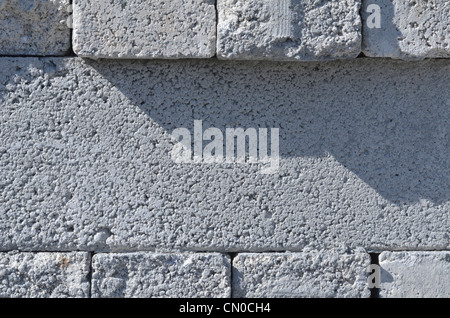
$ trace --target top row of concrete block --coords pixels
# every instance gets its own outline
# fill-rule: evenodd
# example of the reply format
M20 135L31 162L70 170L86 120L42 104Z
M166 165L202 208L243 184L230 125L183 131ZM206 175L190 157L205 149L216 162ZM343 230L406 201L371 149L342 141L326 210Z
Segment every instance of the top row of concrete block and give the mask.
M305 61L355 58L362 52L371 57L388 57L409 60L429 58L450 58L450 2L443 0L276 0L216 0L188 0L73 0L73 7L68 0L0 0L0 55L63 55L71 49L70 29L73 25L73 49L78 56L92 58L168 58L209 58L215 56L222 59L253 60L294 60Z

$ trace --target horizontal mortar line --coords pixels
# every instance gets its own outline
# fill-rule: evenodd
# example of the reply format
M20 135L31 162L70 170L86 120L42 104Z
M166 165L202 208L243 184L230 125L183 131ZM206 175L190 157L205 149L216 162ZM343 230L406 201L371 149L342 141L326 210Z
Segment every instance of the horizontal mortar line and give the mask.
M146 249L109 251L93 250L29 250L11 249L9 250L0 250L0 253L7 253L11 252L24 253L67 253L78 252L98 254L125 254L145 252L159 254L177 254L175 253L184 254L190 253L197 254L206 253L231 254L251 253L258 254L263 254L261 253L270 254L279 254L302 253L306 251L282 250L253 251L245 250L238 251L234 250L233 251L203 250L180 250L166 251L150 250ZM320 251L327 250L334 250L332 249L323 249Z
M24 250L16 249L13 249L9 250L0 250L0 253L9 253L13 252L20 253L72 253L76 252L87 253L95 253L97 252L86 250Z
M70 57L79 57L76 55L71 54L69 55L0 55L0 58L26 58L30 57L39 58L51 58Z
M143 253L166 254L189 254L187 253L196 254L214 254L212 253L221 254L229 254L252 253L258 254L265 253L269 254L282 253L287 253L285 254L294 253L302 253L299 251L264 251L260 252L238 251L231 252L229 251L191 250L180 250L168 251L146 250L133 250L125 251L127 250L113 251L85 250L24 250L12 249L10 250L0 250L0 253L9 253L13 252L18 253L71 253L78 252L82 253L103 254L120 254Z
M211 254L215 253L220 254L240 254L244 253L255 254L286 254L305 253L323 251L333 251L337 248L326 248L322 249L310 250L305 251L285 250L252 251L247 250L235 251L199 250L181 250L167 251L145 250L146 249L134 250L107 251L91 250L22 250L18 249L4 250L0 250L0 253L8 253L12 252L21 253L72 253L76 252L98 254L127 254L145 252L143 253L166 254L186 254L190 253L195 254ZM393 249L385 249L381 250L365 250L364 252L368 254L379 254L383 252L450 252L450 249L419 249L421 250L413 249L403 249L399 250Z
M373 253L378 254L384 252L450 252L450 248L439 248L431 249L433 248L427 249L415 249L411 248L395 249L391 249L387 248L385 249L366 249L366 252L369 253Z
M360 60L361 59L380 60L400 61L406 63L414 63L432 60L446 60L450 61L450 58L441 57L429 58L418 60L410 60L408 61L386 57L373 57L365 56L360 55L354 58L344 59L319 60L309 61L288 61L264 59L248 59L242 60L224 59L219 59L215 56L208 58L185 58L175 59L153 58L109 58L107 57L101 58L81 57L77 55L0 55L0 59L5 58L69 58L87 60L100 62L105 61L127 62L127 61L150 62L160 62L201 61L207 61L211 60L232 63L234 62L239 63L247 62L251 63L255 62L262 63L295 64L300 64L298 65L313 63L326 63L344 61Z

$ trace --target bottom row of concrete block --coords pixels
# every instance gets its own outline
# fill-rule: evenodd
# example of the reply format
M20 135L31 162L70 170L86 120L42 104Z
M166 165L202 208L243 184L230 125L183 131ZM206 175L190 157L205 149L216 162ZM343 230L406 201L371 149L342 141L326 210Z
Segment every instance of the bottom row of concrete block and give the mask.
M237 297L369 297L371 293L368 284L368 268L371 262L370 255L362 251L327 250L296 253L240 253L231 259L230 255L217 253L181 253L171 254L146 252L126 253L100 253L93 256L89 252L42 253L16 252L0 253L0 297L200 297ZM450 297L450 252L383 252L380 256L380 297Z

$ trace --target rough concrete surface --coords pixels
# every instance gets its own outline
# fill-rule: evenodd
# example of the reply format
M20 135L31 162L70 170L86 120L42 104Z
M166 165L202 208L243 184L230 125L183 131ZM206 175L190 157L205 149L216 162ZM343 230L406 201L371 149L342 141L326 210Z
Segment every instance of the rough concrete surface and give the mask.
M164 254L146 253L118 254L96 254L93 258L92 297L134 298L161 297L165 298L172 297L184 298L188 297L203 298L215 298L230 297L230 261L228 256L220 254L192 254Z
M70 14L68 9L70 2L69 0L0 0L0 55L36 55L40 56L57 55L64 55L70 50L71 44L70 28L67 23Z
M207 58L215 55L216 37L216 14L214 0L173 0L169 1L147 0L121 1L97 0L73 0L73 7L73 48L77 56L95 58Z
M242 298L261 298L286 297L293 298L302 297L325 298L362 297L367 298L371 295L366 282L367 278L366 270L370 263L370 256L364 251L355 251L340 249L342 250L311 251L300 253L263 253L259 254L243 253L233 259L233 297Z
M409 62L379 59L301 63L235 62L211 60L169 61L94 61L75 58L1 58L0 68L0 250L84 250L107 251L160 250L221 251L300 251L306 247L326 249L342 243L368 249L449 249L450 173L449 121L450 117L450 59ZM203 128L256 127L279 128L279 170L273 174L261 174L261 163L174 163L170 154L177 142L170 134L179 126L193 131L194 120L203 120Z
M366 56L375 57L388 57L407 60L418 60L428 58L450 58L450 2L442 0L418 0L414 1L406 0L381 0L375 1L367 0L363 0L363 8L362 12L363 22L363 51ZM367 6L376 3L381 9L380 15L381 19L380 28L371 28L367 27L367 23L368 19L373 20L372 11L368 12Z
M361 53L361 22L359 11L361 2L356 0L309 1L305 0L284 0L276 1L268 0L260 1L238 0L218 0L217 54L220 59L240 59L301 60L322 60L355 58Z
M30 253L10 252L8 253L0 253L0 298L36 298L89 297L90 284L88 278L90 267L90 257L89 253L81 252L59 253Z
M379 259L381 270L381 281L380 296L388 298L446 298L450 297L450 252L430 252L417 251L413 252L384 252L380 254Z

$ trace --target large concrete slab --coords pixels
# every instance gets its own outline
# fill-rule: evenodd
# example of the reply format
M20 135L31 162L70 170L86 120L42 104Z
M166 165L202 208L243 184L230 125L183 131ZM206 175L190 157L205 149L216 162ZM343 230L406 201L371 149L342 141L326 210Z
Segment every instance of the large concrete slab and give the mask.
M367 268L370 264L370 255L362 251L342 250L312 251L301 253L265 253L257 254L247 253L239 254L233 260L233 297L240 298L262 298L284 297L295 298L299 297L322 298L342 298L346 297L357 298L368 298L370 293L367 283Z
M262 59L277 60L299 60L303 61L318 60L345 59L357 57L361 51L361 22L359 11L361 2L356 0L311 1L307 0L267 0L261 1L239 0L218 0L218 24L217 31L218 35L217 54L220 59L235 59L258 60Z
M70 4L70 0L1 0L0 5L0 55L35 55L39 56L58 55L64 55L71 49L71 31L69 27Z
M231 275L230 260L228 256L220 254L166 254L144 253L132 253L128 254L96 254L93 258L92 291L92 297L135 298L156 298L161 297L166 298L170 297L185 298L219 298L230 297L230 279Z
M0 298L63 298L67 297L72 298L76 297L79 298L89 297L90 283L88 279L88 275L90 270L90 254L83 252L59 253L30 253L10 252L8 253L0 253Z
M362 13L363 21L363 50L365 55L372 57L388 57L407 60L419 60L427 58L450 58L450 2L441 0L419 0L415 1L405 0L363 0L363 8ZM378 27L373 27L377 20L379 21ZM377 8L372 6L375 4L379 7Z
M173 0L169 1L147 0L121 1L97 0L73 0L73 7L73 48L77 56L95 58L206 58L215 56L216 36L216 14L214 0Z
M379 259L381 270L381 277L380 296L388 298L446 298L450 297L450 252L422 252L417 251L413 252L384 252L380 254Z
M301 251L306 247L329 248L342 243L371 250L432 249L449 249L450 173L449 121L450 117L450 60L441 59L407 63L388 59L364 59L315 63L281 63L204 60L174 61L94 61L75 58L2 58L0 65L0 249L127 251L135 250L262 251ZM194 120L203 120L203 128L279 128L279 167L271 174L262 174L263 163L175 163L171 154L177 142L171 135L175 128L185 127L193 134Z

